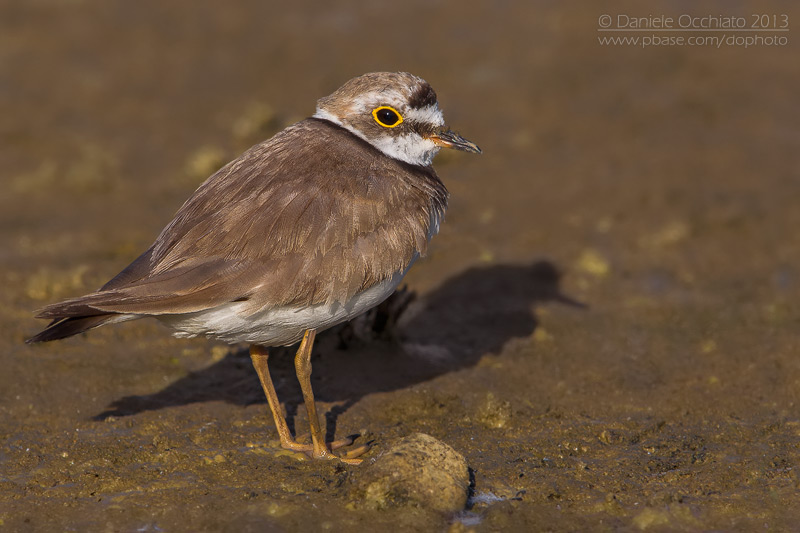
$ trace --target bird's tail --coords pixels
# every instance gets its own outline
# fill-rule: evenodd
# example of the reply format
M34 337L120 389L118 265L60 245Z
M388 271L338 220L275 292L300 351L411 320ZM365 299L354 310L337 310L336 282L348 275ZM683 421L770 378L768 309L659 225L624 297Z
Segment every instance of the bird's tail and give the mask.
M97 314L99 315L76 317L56 318L41 332L25 341L28 344L51 341L66 338L103 325L107 323L120 321L122 315L114 314Z

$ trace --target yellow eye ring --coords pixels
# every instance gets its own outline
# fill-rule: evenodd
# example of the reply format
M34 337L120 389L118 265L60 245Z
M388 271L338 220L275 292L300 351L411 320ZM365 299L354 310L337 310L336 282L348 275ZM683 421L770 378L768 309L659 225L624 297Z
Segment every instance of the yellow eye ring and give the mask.
M403 116L396 110L389 106L381 106L376 108L372 111L372 115L377 123L384 127L393 128L399 125L403 122Z

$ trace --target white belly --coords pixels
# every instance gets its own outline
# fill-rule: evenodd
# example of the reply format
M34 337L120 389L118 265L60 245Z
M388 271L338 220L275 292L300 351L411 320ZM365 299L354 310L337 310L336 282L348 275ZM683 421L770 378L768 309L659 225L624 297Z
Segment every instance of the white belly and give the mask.
M246 314L244 310L248 308L249 302L232 302L210 309L192 313L156 316L161 322L176 330L175 337L192 337L203 335L231 343L241 342L269 346L290 345L300 340L306 329L314 329L320 331L353 318L382 302L392 294L410 267L404 271L396 273L391 279L375 285L356 295L347 303L320 304L304 308L294 308L284 307L263 309L252 314Z

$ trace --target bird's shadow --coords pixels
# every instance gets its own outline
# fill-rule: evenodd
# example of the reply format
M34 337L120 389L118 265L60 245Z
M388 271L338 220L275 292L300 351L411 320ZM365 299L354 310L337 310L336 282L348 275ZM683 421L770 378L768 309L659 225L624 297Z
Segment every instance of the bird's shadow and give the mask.
M329 438L334 434L336 417L365 395L401 389L475 364L483 354L498 352L512 338L530 336L537 326L535 305L550 301L579 307L583 305L561 294L559 287L560 274L555 265L545 260L522 266L502 265L472 268L448 280L439 288L420 298L401 290L379 307L348 324L320 333L314 347L312 384L317 400L325 402L338 402L327 414L327 432ZM191 373L153 394L122 397L93 418L98 420L193 403L220 400L239 405L266 402L246 348L232 348L223 359L202 370ZM270 350L270 371L279 397L286 407L290 424L302 397L296 380L293 359L295 347Z

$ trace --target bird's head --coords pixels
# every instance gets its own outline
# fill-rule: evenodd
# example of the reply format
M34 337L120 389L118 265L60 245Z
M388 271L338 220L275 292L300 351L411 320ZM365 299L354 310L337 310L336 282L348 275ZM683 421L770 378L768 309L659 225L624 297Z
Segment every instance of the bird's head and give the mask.
M415 165L429 166L441 148L446 147L474 153L482 153L479 147L447 128L434 91L426 81L409 73L378 72L366 74L352 79L330 95L319 100L314 117L327 120L343 127L372 145L388 156Z

